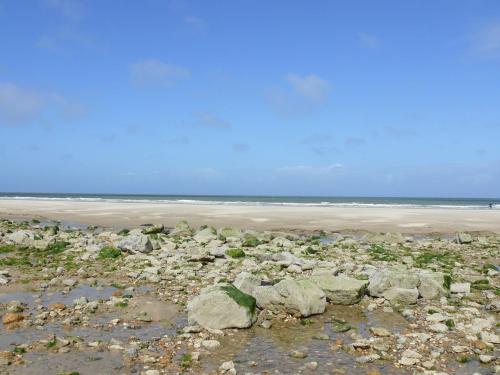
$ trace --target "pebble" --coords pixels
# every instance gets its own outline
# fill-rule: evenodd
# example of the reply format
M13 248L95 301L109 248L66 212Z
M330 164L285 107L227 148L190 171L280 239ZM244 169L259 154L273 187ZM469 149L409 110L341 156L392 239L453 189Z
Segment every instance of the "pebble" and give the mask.
M391 336L391 332L384 328L380 327L370 327L370 330L373 335L379 337L386 337Z
M370 355L361 356L356 358L356 362L359 363L370 363L380 359L380 356L377 354L368 354Z
M293 358L297 358L302 359L307 357L309 355L305 352L297 350L292 350L294 351L290 352L289 356Z
M202 342L202 346L209 350L213 350L219 348L221 345L219 341L215 340L205 340Z
M4 324L9 324L19 322L23 320L25 318L23 314L11 312L7 312L9 313L4 314L2 318L3 325Z

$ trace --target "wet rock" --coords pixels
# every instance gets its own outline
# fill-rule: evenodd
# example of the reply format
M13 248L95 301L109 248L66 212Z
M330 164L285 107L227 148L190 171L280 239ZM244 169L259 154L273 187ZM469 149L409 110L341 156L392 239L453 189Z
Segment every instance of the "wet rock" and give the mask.
M120 241L116 245L120 250L133 253L148 253L152 251L153 247L150 240L148 236L143 234L130 234L125 237Z
M366 355L362 356L356 358L356 362L361 364L374 362L375 361L381 358L378 354L373 353L373 354Z
M422 355L415 351L411 350L406 350L402 353L402 357L399 362L399 363L405 366L410 366L415 365L420 362L420 360L422 357Z
M231 372L236 373L234 372L235 366L233 362L234 361L227 361L223 363L222 364L219 368L222 371L227 372Z
M341 333L346 332L352 329L352 327L344 320L333 317L331 323L331 330L335 333Z
M347 305L351 305L359 302L364 294L365 289L369 282L364 280L358 280L353 278L342 276L338 276L318 275L316 276L311 276L309 279L319 287L325 293L328 300L334 304Z
M238 275L234 283L234 285L255 298L258 306L274 312L286 312L298 317L305 317L324 312L326 305L326 297L323 291L319 288L310 279L302 279L296 280L289 278L283 280L273 286L261 286L261 280L256 276L245 272Z
M66 279L62 281L63 284L67 286L72 287L76 285L77 283L77 281L73 279Z
M308 362L305 366L307 369L312 370L316 370L318 366L318 363L314 361L312 362Z
M290 357L295 358L302 359L307 357L309 355L306 352L298 350L294 350L289 353L289 355Z
M380 327L370 327L370 331L374 336L381 337L386 337L391 336L391 332L384 328Z
M416 304L419 294L417 287L412 289L400 288L390 288L384 292L384 296L392 305L403 306L412 304Z
M25 316L22 314L13 312L9 312L5 314L4 314L2 318L2 321L5 325L14 323L19 322L25 319Z
M191 324L195 323L205 328L217 329L234 328L249 328L255 321L255 299L251 296L244 293L231 284L221 284L203 289L200 294L188 303L188 319Z
M311 315L323 313L326 307L326 297L323 291L317 287L315 283L307 279L296 280L290 279L284 279L272 287L280 297L276 300L272 300L270 304L266 307L273 311L274 310L282 310L295 316L302 317L307 317Z

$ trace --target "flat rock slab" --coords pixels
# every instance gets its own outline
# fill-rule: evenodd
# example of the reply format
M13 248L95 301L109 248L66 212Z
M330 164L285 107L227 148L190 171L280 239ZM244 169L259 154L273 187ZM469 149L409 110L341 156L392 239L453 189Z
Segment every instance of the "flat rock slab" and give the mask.
M360 280L344 276L316 275L309 278L315 284L325 293L328 300L333 304L350 305L358 303L361 299L368 284L368 280Z

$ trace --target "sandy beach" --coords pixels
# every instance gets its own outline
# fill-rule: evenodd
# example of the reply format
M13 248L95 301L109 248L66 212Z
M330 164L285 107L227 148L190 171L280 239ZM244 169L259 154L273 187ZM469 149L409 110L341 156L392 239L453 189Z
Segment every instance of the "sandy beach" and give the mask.
M132 227L147 223L160 223L171 227L181 220L188 220L194 227L205 224L221 227L228 226L260 230L281 229L344 231L394 231L406 233L452 233L458 231L480 231L500 233L500 210L447 209L427 208L398 208L376 207L370 208L348 207L261 206L255 205L228 205L180 204L137 202L128 203L118 202L92 202L20 199L0 199L0 217L12 218L19 217L33 217L112 227Z

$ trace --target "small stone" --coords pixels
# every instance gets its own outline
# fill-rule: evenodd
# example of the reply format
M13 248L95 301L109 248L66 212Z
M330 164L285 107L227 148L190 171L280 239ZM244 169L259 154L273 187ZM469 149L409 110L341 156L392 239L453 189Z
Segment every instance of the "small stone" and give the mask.
M65 279L64 281L63 279L63 284L67 286L72 287L76 285L77 283L77 281L73 279Z
M359 363L370 363L380 359L380 356L376 354L368 354L370 355L361 356L356 358L356 362Z
M457 346L453 346L452 348L453 352L458 353L462 353L468 351L468 348L466 346L462 346L458 345Z
M202 346L209 350L213 350L218 348L221 345L219 341L215 340L205 340L202 342Z
M5 314L4 314L2 318L3 325L4 324L9 324L22 321L25 318L23 314L17 313L9 312Z
M430 370L434 368L434 362L430 361L424 361L426 362L422 362L422 366L427 369Z
M314 362L310 362L306 364L306 368L308 368L310 370L314 370L318 367L318 363L313 361Z
M407 357L402 357L399 361L400 364L406 366L411 366L416 365L419 361L419 359Z
M479 358L480 362L483 363L489 363L493 361L494 359L494 357L489 355L480 355Z
M450 292L453 294L470 294L470 288L471 284L469 283L452 283L450 286Z
M295 351L290 352L289 356L293 358L297 358L302 359L307 357L308 355L307 353L297 350L293 350Z
M288 266L287 271L290 273L302 273L302 270L300 266L295 264L291 264L293 265Z
M323 333L319 334L316 335L312 337L315 339L320 340L329 340L330 338L327 334Z
M384 328L380 327L370 327L370 330L373 335L379 337L386 337L391 336L391 332Z
M260 325L262 328L266 329L270 329L272 326L272 321L268 320L264 320Z
M500 339L498 335L491 333L483 331L480 335L481 340L487 343L496 344L500 344Z
M222 364L219 368L220 370L224 371L228 371L234 369L235 365L234 365L233 361L227 361L223 363Z
M441 322L445 320L446 320L446 318L443 314L439 313L435 313L435 314L428 315L426 318L427 321L436 323Z
M448 328L445 324L441 323L437 323L430 326L429 327L430 331L437 333L444 333L448 331Z
M66 307L63 303L57 302L49 305L48 308L51 311L60 311L65 309Z

